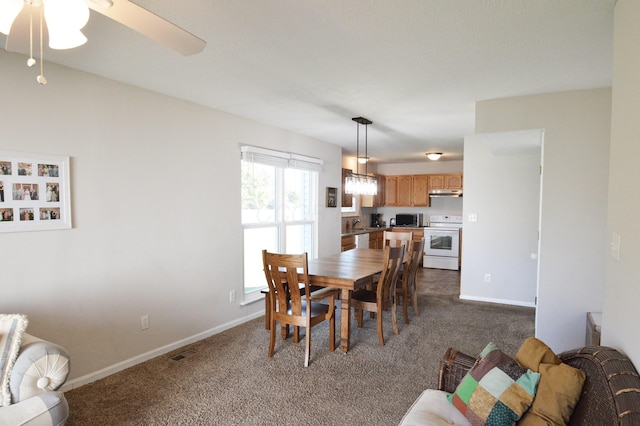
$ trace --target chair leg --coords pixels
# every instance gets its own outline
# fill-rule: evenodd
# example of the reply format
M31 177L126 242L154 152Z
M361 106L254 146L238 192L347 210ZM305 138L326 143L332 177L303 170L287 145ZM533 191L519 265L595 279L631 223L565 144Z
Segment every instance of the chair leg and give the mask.
M362 328L363 326L363 313L362 309L355 309L355 317L359 328Z
M380 345L383 346L385 345L383 334L383 324L382 322L383 316L381 311L377 313L377 325L378 337Z
M293 339L294 343L298 343L300 340L300 328L299 326L295 326L293 327L294 331Z
M311 341L310 324L307 324L306 330L305 333L306 334L305 339L305 355L304 366L307 367L309 366L310 359ZM299 330L300 327L296 326L296 330Z
M398 334L399 332L398 330L396 308L397 304L394 297L394 300L391 309L391 317L394 334Z
M417 316L419 316L418 302L417 292L415 288L414 288L412 293L412 297L414 314Z
M403 287L402 302L403 313L405 324L409 324L408 309L409 299L408 294L409 290L405 287L404 289Z
M330 317L330 330L329 347L331 352L334 352L336 347L335 342L335 314Z
M269 293L265 295L265 329L269 330L270 328L270 315L271 311L270 306L271 306L270 299L270 293Z
M270 329L270 335L269 346L268 357L272 357L274 353L276 337L276 322L275 320L271 320Z

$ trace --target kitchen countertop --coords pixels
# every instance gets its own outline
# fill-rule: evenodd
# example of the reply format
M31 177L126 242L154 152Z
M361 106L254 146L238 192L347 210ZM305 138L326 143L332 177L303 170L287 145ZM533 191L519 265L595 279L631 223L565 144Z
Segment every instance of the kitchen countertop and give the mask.
M363 228L357 228L348 232L342 233L341 236L347 236L356 235L374 232L378 231L391 230L391 228L373 227L367 227Z

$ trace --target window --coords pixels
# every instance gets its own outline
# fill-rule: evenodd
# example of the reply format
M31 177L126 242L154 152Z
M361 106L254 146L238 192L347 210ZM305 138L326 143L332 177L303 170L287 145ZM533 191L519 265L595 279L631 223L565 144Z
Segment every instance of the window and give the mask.
M283 253L298 253L307 252L310 258L314 257L316 246L316 235L318 174L322 166L322 161L297 155L247 146L243 146L241 165L242 216L244 257L244 294L247 299L258 298L257 291L266 287L266 283L262 267L262 249Z

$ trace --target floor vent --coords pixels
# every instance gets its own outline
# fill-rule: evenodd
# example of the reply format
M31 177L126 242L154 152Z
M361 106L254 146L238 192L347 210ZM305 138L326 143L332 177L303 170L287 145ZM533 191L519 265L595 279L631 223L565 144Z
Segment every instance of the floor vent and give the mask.
M173 355L169 356L170 359L176 361L180 361L186 358L188 358L192 356L196 352L193 350L189 350Z

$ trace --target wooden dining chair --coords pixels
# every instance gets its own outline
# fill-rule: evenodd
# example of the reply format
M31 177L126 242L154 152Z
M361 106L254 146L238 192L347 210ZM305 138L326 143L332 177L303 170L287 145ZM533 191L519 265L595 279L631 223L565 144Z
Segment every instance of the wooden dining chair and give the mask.
M269 285L270 295L270 336L268 356L272 357L275 349L276 335L276 323L279 322L283 326L290 325L294 326L294 342L299 342L299 327L305 327L305 350L304 367L309 366L311 343L311 327L327 320L329 321L329 347L332 353L335 349L335 301L339 293L338 289L327 288L312 293L309 282L307 253L299 254L284 254L270 253L263 249L263 260L265 276ZM320 303L318 301L329 298L329 304Z
M396 247L399 245L403 245L405 248L404 262L408 262L409 245L413 238L413 233L410 231L384 231L383 238L383 246L387 246Z
M396 285L401 264L402 264L405 249L402 245L398 247L385 247L385 255L383 268L376 286L375 290L364 288L356 290L352 293L351 300L351 305L354 309L354 313L359 327L363 327L363 311L368 311L376 314L378 338L381 345L384 345L383 326L383 311L391 308L391 317L394 333L398 334L396 314Z
M416 282L416 273L424 253L424 248L425 242L423 237L412 241L409 245L408 263L405 264L396 285L396 296L400 296L402 300L402 307L405 324L409 324L408 311L408 305L412 304L414 313L417 317L419 315L417 299Z

